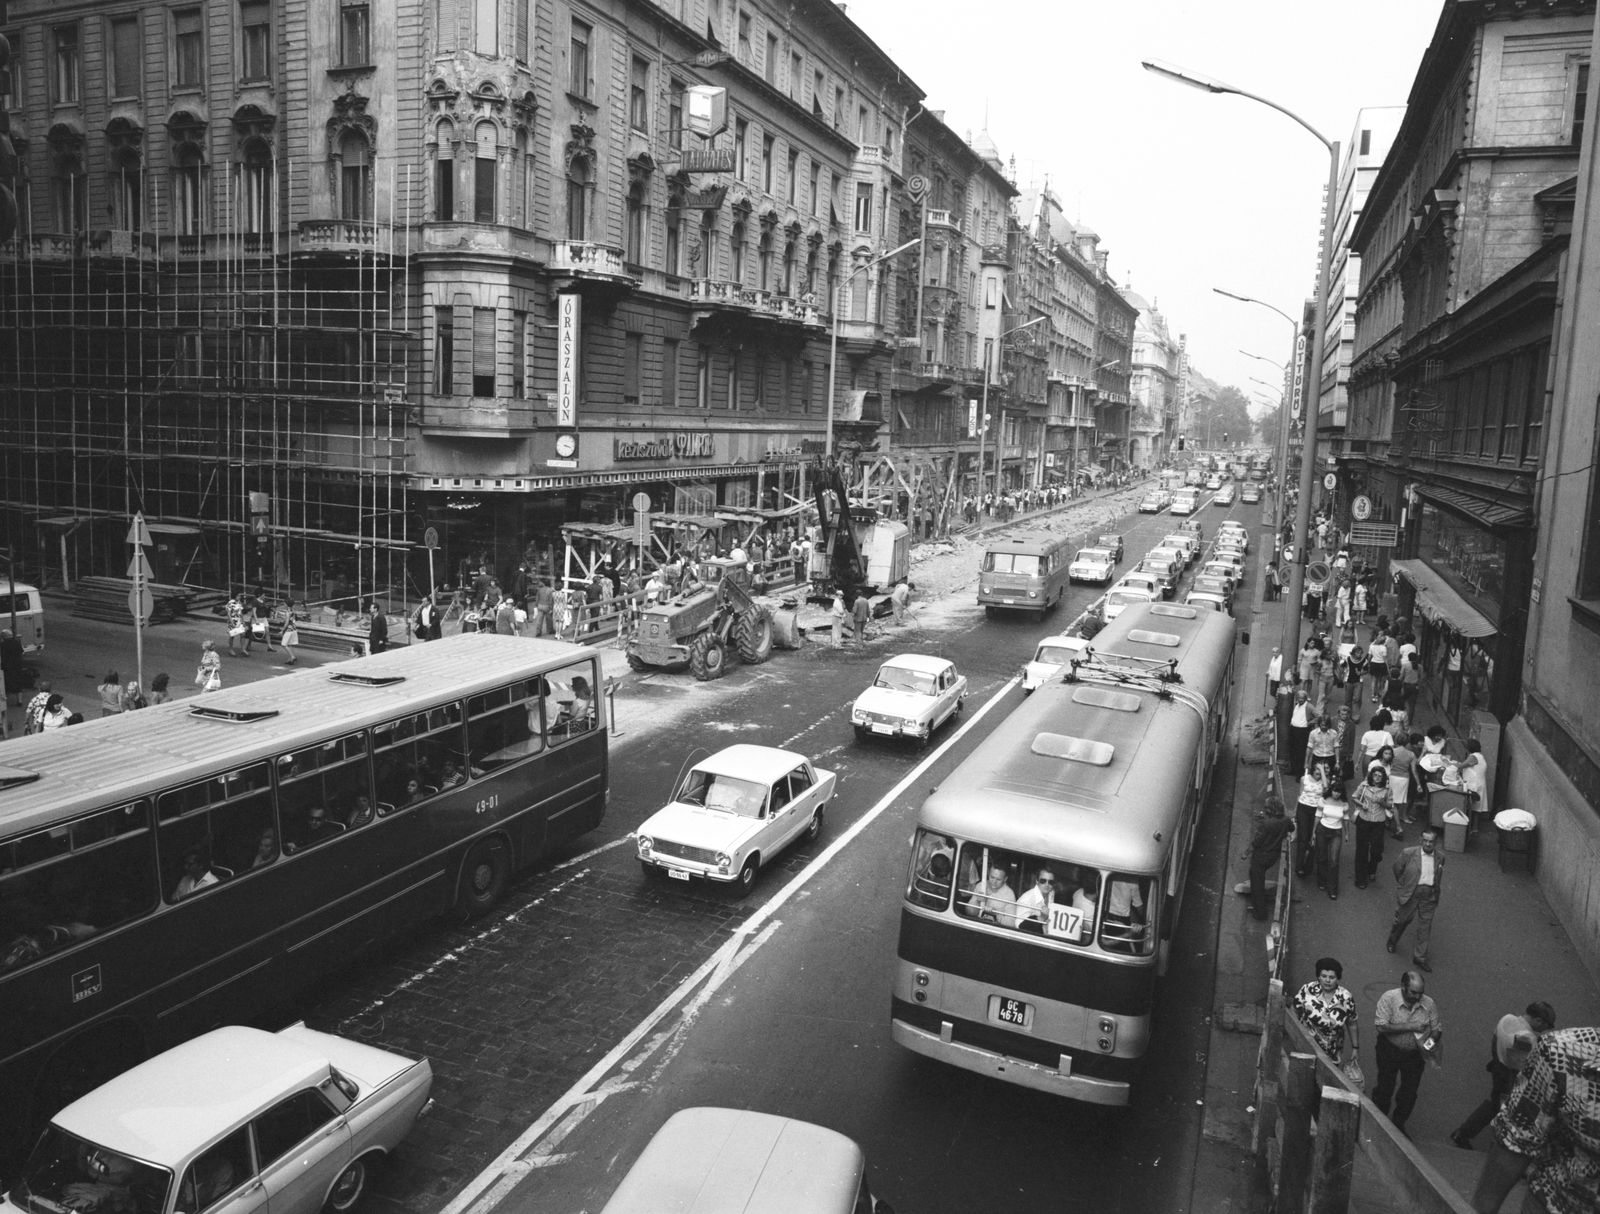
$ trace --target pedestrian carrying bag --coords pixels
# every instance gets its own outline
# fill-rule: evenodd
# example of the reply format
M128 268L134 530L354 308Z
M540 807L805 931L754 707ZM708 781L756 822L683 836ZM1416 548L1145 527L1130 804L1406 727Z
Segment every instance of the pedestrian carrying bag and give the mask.
M1364 1075L1358 1058L1353 1055L1350 1059L1343 1064L1342 1071L1345 1078L1358 1091L1364 1089Z

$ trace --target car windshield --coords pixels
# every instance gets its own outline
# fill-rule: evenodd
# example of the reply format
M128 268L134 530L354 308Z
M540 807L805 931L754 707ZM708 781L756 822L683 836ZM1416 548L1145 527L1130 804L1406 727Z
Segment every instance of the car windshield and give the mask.
M1067 646L1062 645L1042 644L1036 653L1034 661L1038 662L1063 666L1069 663L1079 651Z
M11 1200L22 1209L41 1214L64 1214L68 1211L84 1211L90 1214L161 1214L172 1179L171 1172L95 1145L51 1124L32 1151L20 1181L10 1193Z
M997 552L986 553L983 566L983 572L1013 573L1035 576L1039 573L1039 556L1032 554Z
M874 687L932 696L935 690L935 677L927 673L886 664L880 670L874 683Z
M761 783L696 769L690 773L676 799L683 803L722 811L749 818L759 818L766 802L767 786Z
M1114 535L1103 535L1099 537L1099 543L1113 549L1121 545L1121 537Z
M1092 548L1080 550L1076 556L1075 560L1092 563L1102 563L1110 560L1110 553L1102 549Z
M1107 596L1107 605L1122 606L1150 601L1150 595L1134 590L1125 590L1123 591L1114 591Z

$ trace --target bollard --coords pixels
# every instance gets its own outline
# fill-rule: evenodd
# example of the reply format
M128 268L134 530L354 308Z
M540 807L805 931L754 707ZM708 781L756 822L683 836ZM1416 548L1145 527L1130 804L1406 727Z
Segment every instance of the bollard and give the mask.
M1287 1056L1281 1094L1280 1149L1276 1182L1277 1210L1296 1211L1301 1209L1310 1165L1312 1113L1317 1099L1316 1060L1315 1055L1293 1052Z
M606 679L605 693L607 698L609 731L612 737L623 736L622 731L617 730L615 719L615 693L620 680L614 677Z
M1325 1086L1321 1089L1321 1100L1317 1120L1316 1148L1311 1180L1310 1214L1346 1214L1349 1208L1352 1186L1355 1155L1358 1143L1361 1111L1360 1096L1341 1087Z

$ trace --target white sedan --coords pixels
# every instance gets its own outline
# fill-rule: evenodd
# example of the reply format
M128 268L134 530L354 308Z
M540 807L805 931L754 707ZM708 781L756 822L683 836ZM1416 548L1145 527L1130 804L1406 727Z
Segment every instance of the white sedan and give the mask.
M1032 660L1024 666L1022 687L1025 693L1033 691L1062 669L1089 644L1084 637L1063 634L1048 637L1039 642Z
M872 685L855 700L850 717L858 740L874 736L919 738L925 745L935 730L962 710L967 692L967 680L949 659L907 653L889 659L879 669Z
M835 792L836 774L816 768L801 755L770 747L738 744L714 754L691 769L669 803L640 826L635 837L638 857L646 876L664 875L687 882L698 878L730 886L744 896L753 888L759 868L797 838L816 839L822 833L825 808Z
M1068 567L1069 580L1075 582L1090 582L1098 584L1109 584L1114 576L1115 561L1114 554L1107 548L1086 548L1078 551Z
M1127 606L1157 601L1162 597L1159 591L1152 585L1131 585L1125 579L1107 593L1104 600L1103 613L1107 621L1115 619Z
M0 1211L33 1214L196 1214L211 1208L231 1214L342 1214L356 1205L366 1186L370 1165L396 1147L430 1105L430 1063L296 1025L275 1033L238 1026L217 1029L142 1063L63 1108L53 1117Z

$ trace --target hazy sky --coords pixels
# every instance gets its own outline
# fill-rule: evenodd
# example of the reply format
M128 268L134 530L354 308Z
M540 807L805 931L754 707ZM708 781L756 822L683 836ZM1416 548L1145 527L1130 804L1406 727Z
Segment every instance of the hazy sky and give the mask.
M1217 382L1254 390L1250 376L1275 382L1280 375L1238 349L1287 362L1294 337L1288 323L1266 310L1215 296L1213 286L1262 299L1293 315L1314 291L1321 194L1329 163L1323 147L1291 120L1250 100L1188 89L1141 70L1141 59L1161 58L1273 99L1298 113L1329 138L1347 145L1361 107L1403 104L1442 9L1441 0L1209 0L851 0L847 11L911 76L958 134L987 127L1006 158L1015 156L1020 187L1049 180L1068 212L1099 233L1115 280L1158 302L1174 333L1187 333L1193 365Z

